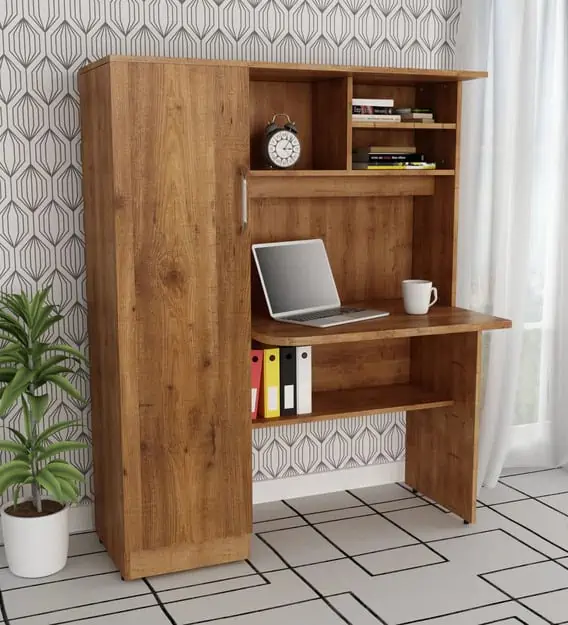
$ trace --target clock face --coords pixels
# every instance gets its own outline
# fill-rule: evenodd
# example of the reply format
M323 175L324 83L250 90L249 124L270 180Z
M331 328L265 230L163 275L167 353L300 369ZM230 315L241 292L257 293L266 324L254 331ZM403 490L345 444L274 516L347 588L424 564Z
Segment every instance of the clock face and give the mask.
M272 135L268 142L267 151L270 162L281 168L285 168L293 166L299 159L301 151L300 143L296 134L287 130L281 130Z

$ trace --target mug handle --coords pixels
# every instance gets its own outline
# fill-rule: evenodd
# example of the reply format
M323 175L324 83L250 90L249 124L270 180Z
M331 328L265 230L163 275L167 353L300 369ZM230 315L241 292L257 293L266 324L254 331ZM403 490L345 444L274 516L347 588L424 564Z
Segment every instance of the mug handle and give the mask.
M433 286L431 290L431 295L433 295L433 299L430 302L428 306L428 308L432 307L438 300L438 293L437 288Z

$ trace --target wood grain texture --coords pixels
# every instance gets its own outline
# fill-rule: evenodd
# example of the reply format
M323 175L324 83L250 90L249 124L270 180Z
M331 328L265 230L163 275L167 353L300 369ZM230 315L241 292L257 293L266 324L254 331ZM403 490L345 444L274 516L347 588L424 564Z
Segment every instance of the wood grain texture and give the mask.
M470 523L475 523L477 483L478 433L478 395L481 360L481 332L472 332L458 335L413 338L411 349L411 382L434 393L439 393L454 400L452 408L440 408L433 411L419 411L407 415L407 436L405 481L412 487L441 504Z
M90 379L91 397L96 531L118 568L125 569L125 514L123 496L121 416L120 406L121 380L119 373L118 341L119 333L117 312L118 300L115 272L116 268L114 206L110 65L100 67L99 71L82 74L79 79L81 107L84 214L86 246L88 322L90 357Z
M313 83L312 128L313 169L334 169L343 170L347 169L347 153L350 134L346 112L347 99L349 88L349 78L336 78L329 80L317 81Z
M177 545L168 546L157 549L133 552L130 557L130 569L125 579L137 579L143 577L183 571L189 569L212 566L246 559L250 552L250 533L238 536L214 540L205 543L184 545L183 550Z
M125 558L120 570L127 578L151 573L133 569L133 554L153 551L155 562L146 554L149 571L161 568L160 555L168 549L199 553L209 544L231 543L251 532L251 489L250 424L248 408L248 352L250 345L250 272L248 239L240 234L239 169L248 164L249 142L247 119L248 77L245 69L172 64L116 63L112 65L113 152L115 200L117 296L121 393L122 499L107 503L124 507ZM202 559L184 558L185 567L202 566ZM106 374L100 381L105 394Z
M400 281L410 277L411 271L412 225L412 197L394 198L343 198L288 200L260 200L250 203L250 223L251 239L253 243L316 238L323 238L341 299L346 302L373 299L400 297Z
M486 330L504 329L511 327L511 321L459 308L436 306L426 315L406 315L402 310L402 303L397 300L379 300L353 303L371 308L392 311L389 317L324 329L313 328L275 321L264 315L253 314L252 335L255 340L268 345L317 345L335 343L345 343L435 335L468 333Z
M449 82L474 79L487 77L487 72L458 70L437 70L397 68L389 67L385 68L315 64L296 64L252 62L238 61L195 59L124 56L110 55L85 67L81 71L85 73L107 63L124 62L176 65L222 66L232 68L249 68L252 80L284 80L288 77L298 80L302 76L306 80L348 75L359 81L385 80L389 84L411 84L415 82Z
M264 143L265 129L275 113L286 113L296 125L301 146L301 154L295 169L311 169L313 165L312 138L313 123L312 114L312 103L313 91L311 83L299 82L276 82L254 81L250 83L250 104L249 108L251 147L251 168L256 169L262 169L267 167L264 155ZM281 117L277 122L284 122ZM245 119L239 122L244 123Z
M434 393L410 384L400 384L366 388L318 392L313 393L313 412L309 415L290 416L266 419L260 418L253 421L253 428L271 427L284 424L314 422L386 412L410 411L452 406L453 402L449 397Z
M250 176L248 186L250 199L291 198L375 198L425 196L434 194L434 177L430 174L442 175L446 173L439 170L428 170L421 172L413 170L401 172L379 170L375 171L360 171L344 172L340 175L319 176L315 175L303 175L303 171L295 171L300 176L289 176L290 171L280 173L275 171L266 172L273 176ZM265 172L249 172L254 175Z
M405 383L409 382L410 354L410 341L405 339L342 344L316 345L312 350L312 384L314 392L334 390L353 389L385 385Z

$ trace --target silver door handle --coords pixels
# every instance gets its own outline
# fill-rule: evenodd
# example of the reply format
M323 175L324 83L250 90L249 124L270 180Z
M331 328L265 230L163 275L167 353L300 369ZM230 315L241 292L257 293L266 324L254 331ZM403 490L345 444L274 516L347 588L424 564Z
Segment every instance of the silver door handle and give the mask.
M244 232L247 230L248 222L248 189L247 172L244 168L241 171L241 209L242 213L241 218L241 231Z

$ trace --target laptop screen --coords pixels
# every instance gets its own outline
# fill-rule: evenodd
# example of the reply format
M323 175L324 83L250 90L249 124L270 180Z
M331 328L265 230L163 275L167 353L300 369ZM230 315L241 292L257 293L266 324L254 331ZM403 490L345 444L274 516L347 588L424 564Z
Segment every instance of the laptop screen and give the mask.
M267 303L272 314L292 313L339 306L340 302L325 247L321 238L312 240L261 245L253 245L253 251L258 271L264 286Z

